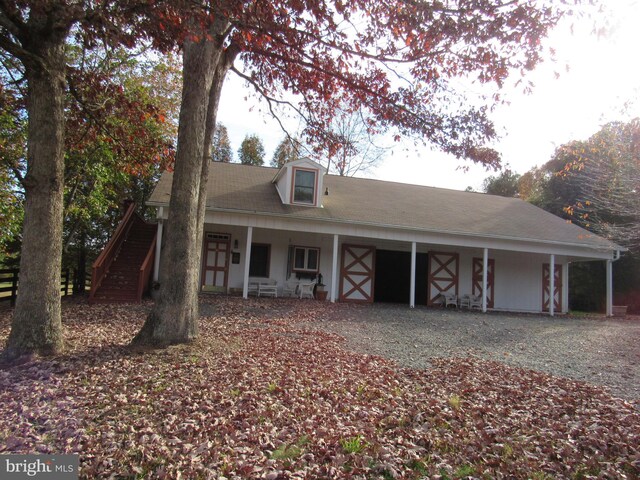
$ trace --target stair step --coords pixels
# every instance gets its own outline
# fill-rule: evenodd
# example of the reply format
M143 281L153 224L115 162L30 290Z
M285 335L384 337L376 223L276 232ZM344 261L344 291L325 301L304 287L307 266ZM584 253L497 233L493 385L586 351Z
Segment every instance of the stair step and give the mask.
M131 227L127 238L122 244L117 256L110 265L109 270L91 301L97 303L119 303L138 302L137 294L139 270L147 255L157 231L157 225L144 223L136 219Z

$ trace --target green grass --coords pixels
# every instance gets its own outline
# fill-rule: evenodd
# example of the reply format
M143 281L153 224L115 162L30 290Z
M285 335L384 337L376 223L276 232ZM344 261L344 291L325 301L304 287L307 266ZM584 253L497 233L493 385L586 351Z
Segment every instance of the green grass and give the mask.
M460 408L461 404L461 398L458 394L454 394L449 397L448 402L448 403L454 410L458 410Z
M358 435L359 436L352 437L345 439L340 439L340 444L344 452L348 454L356 454L361 452L369 445L362 436Z

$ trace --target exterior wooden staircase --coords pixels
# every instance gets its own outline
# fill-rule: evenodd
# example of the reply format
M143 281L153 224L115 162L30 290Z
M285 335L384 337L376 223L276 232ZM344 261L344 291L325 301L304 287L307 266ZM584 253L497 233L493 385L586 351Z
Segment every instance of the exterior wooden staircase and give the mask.
M140 302L144 294L148 292L154 260L157 226L144 221L135 211L135 204L131 203L112 237L93 265L91 289L89 297L89 303L113 303Z

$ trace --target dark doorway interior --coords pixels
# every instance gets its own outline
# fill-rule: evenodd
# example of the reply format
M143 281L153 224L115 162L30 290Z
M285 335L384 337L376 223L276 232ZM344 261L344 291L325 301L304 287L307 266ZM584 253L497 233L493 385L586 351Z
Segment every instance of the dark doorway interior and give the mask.
M399 303L409 303L411 252L404 252L384 250L376 250L374 302ZM418 253L416 257L416 284L415 299L417 305L425 305L427 301L427 253Z

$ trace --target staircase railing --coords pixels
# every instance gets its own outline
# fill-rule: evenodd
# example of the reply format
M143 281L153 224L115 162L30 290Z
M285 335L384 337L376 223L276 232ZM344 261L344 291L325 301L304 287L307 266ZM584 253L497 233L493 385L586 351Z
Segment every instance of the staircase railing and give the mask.
M155 251L157 239L157 233L154 235L152 243L142 264L139 270L138 277L137 296L137 300L141 302L141 300L146 288L149 286L150 278L153 268L155 255Z
M92 301L121 246L126 238L134 219L135 209L136 204L132 202L128 207L114 234L98 257L94 262L92 266L92 274L91 289L88 301Z

